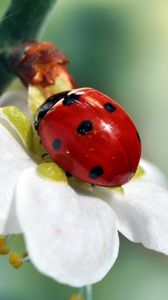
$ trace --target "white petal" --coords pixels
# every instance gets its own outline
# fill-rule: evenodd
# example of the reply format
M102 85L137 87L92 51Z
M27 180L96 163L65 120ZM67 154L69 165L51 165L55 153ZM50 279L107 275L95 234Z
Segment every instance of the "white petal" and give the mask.
M142 243L146 247L164 253L168 255L168 194L167 190L151 182L138 182L133 184L128 184L124 186L125 193L125 197L119 194L115 193L111 198L111 200L109 196L109 202L116 214L118 219L118 230L129 239L134 242L138 242Z
M25 90L12 91L8 91L3 94L2 95L0 98L0 106L15 106L17 107L29 117L30 115L28 108L28 104L27 101L28 97L28 93L25 88Z
M144 159L141 159L140 162L140 167L141 165L145 172L145 175L141 178L142 180L154 182L163 187L168 187L168 183L166 177L160 169L156 166L150 162Z
M119 247L118 235L115 224L115 217L112 210L107 204L100 200L92 197L80 196L66 183L49 180L45 180L39 176L34 168L30 168L29 170L25 170L18 183L16 191L17 203L17 212L19 220L25 236L29 254L35 266L43 273L55 279L60 282L75 286L81 286L99 281L104 277L114 263L118 254L118 245Z
M10 221L8 220L9 212L11 215L13 219L14 217L15 214L9 211L12 204L13 194L16 182L21 173L24 169L33 165L34 164L27 155L22 148L4 126L0 124L0 183L1 181L0 188L0 233L6 233L9 231L14 233L18 230L12 226L13 220L11 220L11 225L10 227ZM8 221L9 222L7 231L6 226Z

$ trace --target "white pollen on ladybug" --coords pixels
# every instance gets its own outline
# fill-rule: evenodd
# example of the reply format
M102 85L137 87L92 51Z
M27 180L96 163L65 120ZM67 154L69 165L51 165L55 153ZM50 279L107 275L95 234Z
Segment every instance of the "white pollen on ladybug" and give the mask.
M109 124L105 122L104 122L102 119L101 124L105 131L106 131L110 132L112 128L111 124Z
M85 93L85 90L92 89L90 87L87 87L83 88L79 89L81 88L75 89L74 89L67 94L69 95L74 94L74 93L78 95L81 95Z
M73 90L67 94L69 95L74 94L74 93L80 95L80 94L84 94L84 91L79 91L77 88L77 90Z
M102 106L99 102L99 101L95 99L91 96L90 95L86 95L86 98L87 102L93 106L100 107L98 108L102 108Z

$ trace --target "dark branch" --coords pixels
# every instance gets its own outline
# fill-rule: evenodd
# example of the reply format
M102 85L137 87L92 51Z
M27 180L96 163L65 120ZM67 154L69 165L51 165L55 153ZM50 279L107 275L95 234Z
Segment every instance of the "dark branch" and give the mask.
M42 25L43 25L46 18L53 5L55 4L56 0L13 0L6 14L3 18L0 24L0 93L4 89L7 84L12 80L13 74L8 64L8 56L7 54L10 47L15 45L21 41L32 39L36 39Z

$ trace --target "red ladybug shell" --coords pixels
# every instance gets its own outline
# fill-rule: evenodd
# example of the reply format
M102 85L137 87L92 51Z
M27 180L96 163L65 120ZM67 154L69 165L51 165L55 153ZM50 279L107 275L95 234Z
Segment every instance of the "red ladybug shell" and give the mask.
M97 90L90 88L80 88L50 97L45 104L43 104L38 113L35 125L42 143L53 160L66 171L81 180L92 184L104 186L117 186L125 184L132 178L136 171L140 159L141 151L141 147L140 138L136 128L133 122L125 110L113 100Z

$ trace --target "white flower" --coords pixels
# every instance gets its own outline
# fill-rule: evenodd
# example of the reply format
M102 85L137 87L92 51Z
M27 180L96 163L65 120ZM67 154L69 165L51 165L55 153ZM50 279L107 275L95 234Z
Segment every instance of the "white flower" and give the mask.
M0 196L0 234L23 233L30 259L39 271L51 277L60 282L75 286L81 286L94 283L102 279L110 269L118 256L119 244L118 230L133 242L139 242L148 248L168 254L168 193L165 178L157 168L148 162L141 160L141 165L145 171L144 175L138 176L123 187L124 193L115 189L99 187L94 188L88 184L80 183L72 178L70 186L64 172L52 162L37 164L37 153L38 146L34 152L33 133L31 124L26 117L17 109L13 107L0 108ZM0 99L1 103L5 101L14 105L14 98L12 92ZM16 94L21 104L22 99Z

